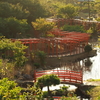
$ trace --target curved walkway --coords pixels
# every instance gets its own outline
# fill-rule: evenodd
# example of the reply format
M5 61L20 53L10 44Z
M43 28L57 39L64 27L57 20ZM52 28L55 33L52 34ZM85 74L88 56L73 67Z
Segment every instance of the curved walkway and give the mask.
M60 79L61 83L66 84L70 84L74 85L83 84L83 75L82 71L77 71L63 70L43 70L45 71L40 71L34 72L34 79L36 83L37 78L42 76L43 75L52 74L56 74Z

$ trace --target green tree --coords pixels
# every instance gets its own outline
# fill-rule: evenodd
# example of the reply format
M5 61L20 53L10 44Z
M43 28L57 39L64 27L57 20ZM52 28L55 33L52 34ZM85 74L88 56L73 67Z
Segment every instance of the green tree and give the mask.
M23 0L25 1L21 0L10 0L12 1L8 0L3 1L5 0L0 0L3 2L8 2L8 3L16 5L17 4L18 6L18 4L23 8L21 9L25 10L29 12L29 15L27 19L30 24L31 22L36 20L36 19L40 17L44 17L45 15L45 10L41 4L40 4L39 0Z
M77 15L78 14L78 10L76 6L75 8L75 6L71 4L67 4L66 6L61 6L63 7L59 8L58 13L62 15L64 18L68 18L71 19Z
M28 21L24 19L20 20L17 19L13 17L8 17L10 18L0 18L0 33L7 38L14 38L21 37L27 33L25 32L29 32L27 31L31 28L30 25L26 22Z
M36 30L40 31L42 33L40 33L42 37L43 35L43 37L47 36L47 33L51 30L56 27L55 23L54 22L50 22L43 18L39 18L38 20L37 18L35 22L32 22L32 25L35 29Z
M7 2L0 2L0 17L5 18L12 17L16 17L18 19L25 19L29 16L29 12L27 10L23 9L22 8L19 4L14 5Z
M60 84L60 80L59 77L53 74L48 74L50 75L44 75L38 78L37 81L37 85L41 87L42 85L43 87L47 86L48 90L48 94L51 95L50 92L49 86L54 85Z

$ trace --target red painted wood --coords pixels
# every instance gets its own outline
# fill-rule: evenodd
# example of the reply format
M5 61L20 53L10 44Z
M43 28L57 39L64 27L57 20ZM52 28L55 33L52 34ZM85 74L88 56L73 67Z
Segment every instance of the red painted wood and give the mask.
M46 70L44 71L39 71L34 73L35 75L35 79L36 79L39 77L41 77L43 75L51 74L55 74L60 78L61 82L66 82L77 83L81 83L79 84L83 83L83 76L81 71L79 72L75 71L63 70ZM35 81L36 81L36 80L35 80Z

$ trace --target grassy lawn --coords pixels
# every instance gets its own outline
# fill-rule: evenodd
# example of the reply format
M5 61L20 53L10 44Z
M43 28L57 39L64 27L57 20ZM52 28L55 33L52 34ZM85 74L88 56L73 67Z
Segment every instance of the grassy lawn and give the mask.
M98 86L90 86L86 89L84 91L88 93L90 95L91 95L92 100L100 100L100 79L91 79L86 81L91 82L94 84L94 83L98 83Z

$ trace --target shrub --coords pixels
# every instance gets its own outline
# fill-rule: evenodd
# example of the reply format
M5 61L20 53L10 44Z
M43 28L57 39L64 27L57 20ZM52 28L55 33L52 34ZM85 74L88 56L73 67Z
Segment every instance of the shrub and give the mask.
M15 63L15 65L20 66L22 66L27 59L24 55L26 53L24 51L27 47L24 45L19 41L17 41L13 42L9 39L4 38L0 40L0 52L1 56L0 54L1 58L6 59L8 59L10 61L14 61Z
M35 52L35 56L39 59L39 61L38 65L42 65L40 66L44 67L46 62L45 61L46 57L46 53L43 51L38 50L38 51Z
M86 53L87 51L89 53L91 50L92 52L92 48L91 45L87 44L89 45L86 45L84 49Z
M14 68L15 64L13 63L8 62L8 60L6 60L0 59L0 78L4 78L8 77L10 79L14 79Z
M62 96L60 100L80 100L76 97L67 97L63 96L63 98Z
M10 18L0 18L0 33L7 38L15 38L23 36L25 36L25 35L31 28L31 26L26 22L28 21L24 19L20 20L17 19L13 17L8 17Z
M84 26L74 25L69 25L67 24L63 26L60 28L64 31L66 31L73 32L71 31L80 32L85 32L84 28L82 27Z
M18 84L13 81L9 81L8 78L2 78L4 79L0 80L0 100L20 100L21 98L25 98L25 96L20 94L20 93L22 89L22 88L17 86L17 85ZM24 100L26 99L21 99Z

